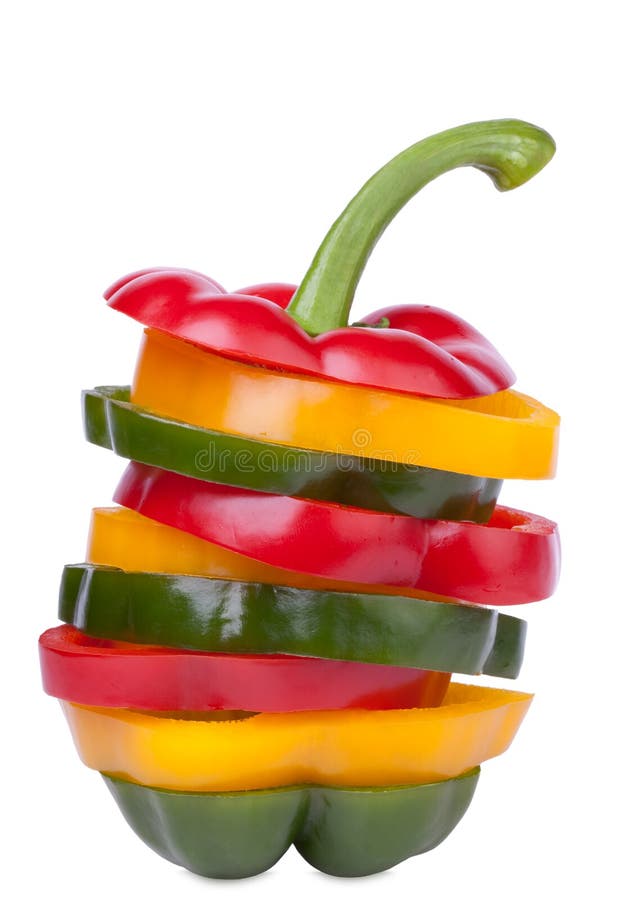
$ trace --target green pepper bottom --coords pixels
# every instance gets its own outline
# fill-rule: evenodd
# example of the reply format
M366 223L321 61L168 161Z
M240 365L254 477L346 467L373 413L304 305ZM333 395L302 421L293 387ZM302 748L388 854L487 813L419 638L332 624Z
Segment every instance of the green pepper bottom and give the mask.
M480 772L477 768L459 777L425 785L373 788L295 787L225 793L189 793L151 788L102 774L127 822L144 842L163 857L199 875L214 878L243 878L262 873L273 866L294 842L299 853L316 869L335 876L363 876L383 871L408 858L434 848L447 837L461 819L470 804Z

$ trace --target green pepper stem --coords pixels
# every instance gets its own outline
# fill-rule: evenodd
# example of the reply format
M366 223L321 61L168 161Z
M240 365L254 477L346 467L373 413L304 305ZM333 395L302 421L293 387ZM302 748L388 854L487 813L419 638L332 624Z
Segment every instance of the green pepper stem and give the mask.
M548 133L526 122L510 119L473 123L445 131L416 143L398 155L372 176L331 227L318 250L300 286L287 308L288 313L312 336L347 325L355 291L369 256L385 229L403 206L424 186L438 176L459 167L472 166L487 173L499 190L506 191L522 185L542 169L553 156L555 143Z

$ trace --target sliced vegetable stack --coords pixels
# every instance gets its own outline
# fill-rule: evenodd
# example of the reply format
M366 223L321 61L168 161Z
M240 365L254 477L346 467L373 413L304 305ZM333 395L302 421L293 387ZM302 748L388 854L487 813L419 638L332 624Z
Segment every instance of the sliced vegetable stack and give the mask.
M323 872L345 876L375 873L437 845L457 824L470 804L483 762L508 748L531 702L531 694L450 682L451 673L516 678L522 663L526 623L501 611L505 606L543 600L554 591L560 570L557 525L539 516L496 505L504 478L549 479L555 472L559 417L538 401L512 390L514 374L490 342L456 315L428 306L387 306L348 326L354 292L373 245L400 208L431 179L460 165L483 169L503 191L533 178L555 150L549 135L525 122L505 120L461 126L422 141L400 154L371 178L332 226L300 285L263 284L228 293L212 279L187 269L148 269L122 278L106 294L109 305L146 325L132 387L99 387L82 394L86 438L131 460L113 496L119 506L93 511L86 562L64 568L57 626L40 636L40 657L45 691L60 699L82 761L102 773L126 820L143 840L166 859L214 878L244 877L269 869L293 843L304 858Z

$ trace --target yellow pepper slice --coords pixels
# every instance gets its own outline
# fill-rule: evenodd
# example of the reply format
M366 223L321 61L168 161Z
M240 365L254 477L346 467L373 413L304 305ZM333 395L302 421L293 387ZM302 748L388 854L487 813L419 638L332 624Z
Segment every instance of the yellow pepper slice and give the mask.
M125 508L96 508L92 512L86 559L92 564L112 566L126 570L203 576L229 580L283 585L300 588L404 596L455 603L459 601L428 592L402 587L346 582L276 567L224 548L188 533L160 523Z
M227 359L149 329L144 334L131 394L133 402L160 414L201 427L295 447L381 459L484 477L540 479L554 477L560 416L533 399L510 389L477 399L451 401L431 399L321 380L313 377L281 373Z
M343 786L416 784L452 778L507 750L532 700L529 694L452 683L441 708L374 711L357 710L255 715L215 721L207 717L181 718L62 703L80 756L87 766L118 777L159 788L188 791L235 791L307 783Z

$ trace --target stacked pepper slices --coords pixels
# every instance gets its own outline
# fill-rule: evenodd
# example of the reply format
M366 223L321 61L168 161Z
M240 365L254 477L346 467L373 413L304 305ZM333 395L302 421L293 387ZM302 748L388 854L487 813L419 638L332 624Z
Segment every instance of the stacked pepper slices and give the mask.
M144 841L164 857L202 875L224 878L250 876L271 867L292 843L315 868L340 876L372 874L435 846L455 827L471 801L482 762L506 749L525 715L532 695L450 682L450 672L516 678L522 662L526 623L499 609L548 597L556 586L560 562L557 527L546 519L496 504L504 478L552 478L555 469L559 418L539 402L510 389L515 375L491 344L463 320L433 306L387 306L349 327L347 321L356 286L374 244L395 214L424 184L445 171L467 164L486 171L502 191L523 184L548 162L555 148L548 134L522 121L502 120L454 128L412 146L375 174L331 227L301 285L264 284L229 293L208 277L189 270L153 269L131 274L107 291L108 304L146 326L132 387L103 387L83 393L86 438L131 460L114 495L118 507L93 511L86 563L65 567L60 590L59 625L39 638L44 689L61 700L82 761L101 772L128 822Z

